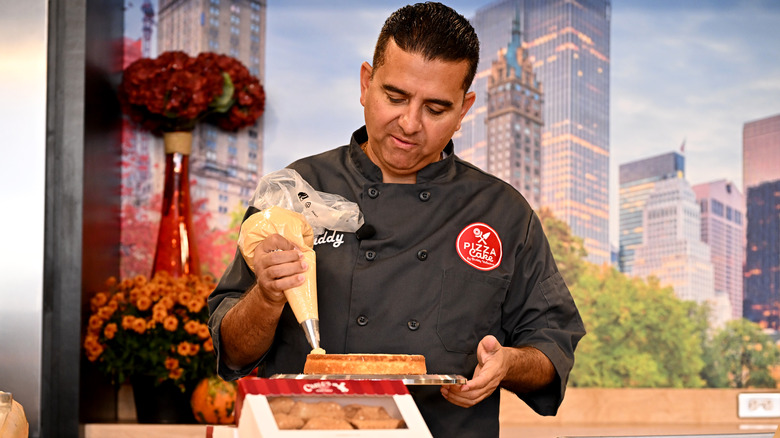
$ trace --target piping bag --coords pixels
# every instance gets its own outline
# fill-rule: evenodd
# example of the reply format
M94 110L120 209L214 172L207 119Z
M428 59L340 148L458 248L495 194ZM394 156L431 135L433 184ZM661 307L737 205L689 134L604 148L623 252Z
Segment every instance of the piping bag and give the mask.
M357 204L335 194L316 191L293 169L283 169L268 174L261 178L250 204L261 210L249 216L243 223L239 233L238 246L244 259L250 268L254 269L255 250L263 240L272 234L279 234L294 244L302 253L308 265L303 284L284 291L287 300L311 347L313 352L324 353L320 346L319 317L317 301L316 266L316 256L313 247L314 238L329 230L355 233L363 224L364 220Z

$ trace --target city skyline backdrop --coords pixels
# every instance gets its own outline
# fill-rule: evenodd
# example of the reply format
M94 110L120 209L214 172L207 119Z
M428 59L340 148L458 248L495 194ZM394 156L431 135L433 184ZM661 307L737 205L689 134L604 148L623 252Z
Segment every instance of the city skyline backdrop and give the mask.
M780 3L764 1L648 2L612 1L610 152L610 243L617 245L617 168L623 163L677 150L685 143L686 177L692 185L722 179L731 180L742 192L742 124L780 113L780 15ZM353 130L363 123L358 81L360 62L371 60L374 44L385 17L407 2L382 0L369 3L352 0L342 0L321 4L308 0L270 1L267 12L266 57L265 172L276 170L301 157L346 144ZM491 1L444 1L468 18Z
M687 179L692 185L722 179L730 180L742 193L742 124L780 113L780 29L780 4L767 1L710 1L678 3L673 1L643 2L636 0L612 1L611 41L610 188L610 243L617 246L617 168L623 163L685 148ZM276 171L296 159L348 143L352 131L364 123L359 97L358 71L361 63L372 58L374 42L386 16L407 2L383 0L369 3L352 0L339 0L323 4L309 0L268 1L267 12L266 51L264 172ZM491 1L444 1L468 18ZM128 2L127 25L140 24L140 1Z

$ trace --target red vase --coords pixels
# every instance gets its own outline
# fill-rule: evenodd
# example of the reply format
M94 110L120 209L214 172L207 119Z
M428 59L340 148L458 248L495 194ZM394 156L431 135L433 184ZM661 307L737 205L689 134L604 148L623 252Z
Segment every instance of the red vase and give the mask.
M172 132L163 134L166 156L164 188L160 224L152 271L152 276L159 272L166 272L175 277L186 275L200 275L200 269L198 256L192 224L192 210L190 196L189 165L189 155L191 151L192 137L192 132Z

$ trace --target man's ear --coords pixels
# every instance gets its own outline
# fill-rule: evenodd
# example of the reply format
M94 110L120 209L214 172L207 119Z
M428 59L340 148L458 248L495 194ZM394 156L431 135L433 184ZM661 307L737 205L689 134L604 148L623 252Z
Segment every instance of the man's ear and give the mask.
M373 71L373 67L367 62L363 62L361 66L360 73L360 101L361 105L365 106L365 102L367 91L369 87Z
M458 124L456 131L460 129L462 120L473 105L474 104L476 95L474 91L465 93L464 100L460 115L459 117Z

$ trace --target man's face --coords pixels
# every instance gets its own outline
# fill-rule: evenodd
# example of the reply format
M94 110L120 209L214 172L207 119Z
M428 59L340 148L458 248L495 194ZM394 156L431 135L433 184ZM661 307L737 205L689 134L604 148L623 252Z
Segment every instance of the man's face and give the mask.
M372 67L366 62L361 67L361 103L364 107L365 120L368 134L367 152L372 161L379 166L383 173L384 182L395 183L415 183L418 170L439 159L441 153L455 132L460 129L461 121L475 100L474 92L467 93L461 88L468 69L468 61L450 62L435 60L425 60L421 55L404 52L391 39L386 49L384 63L372 73Z

